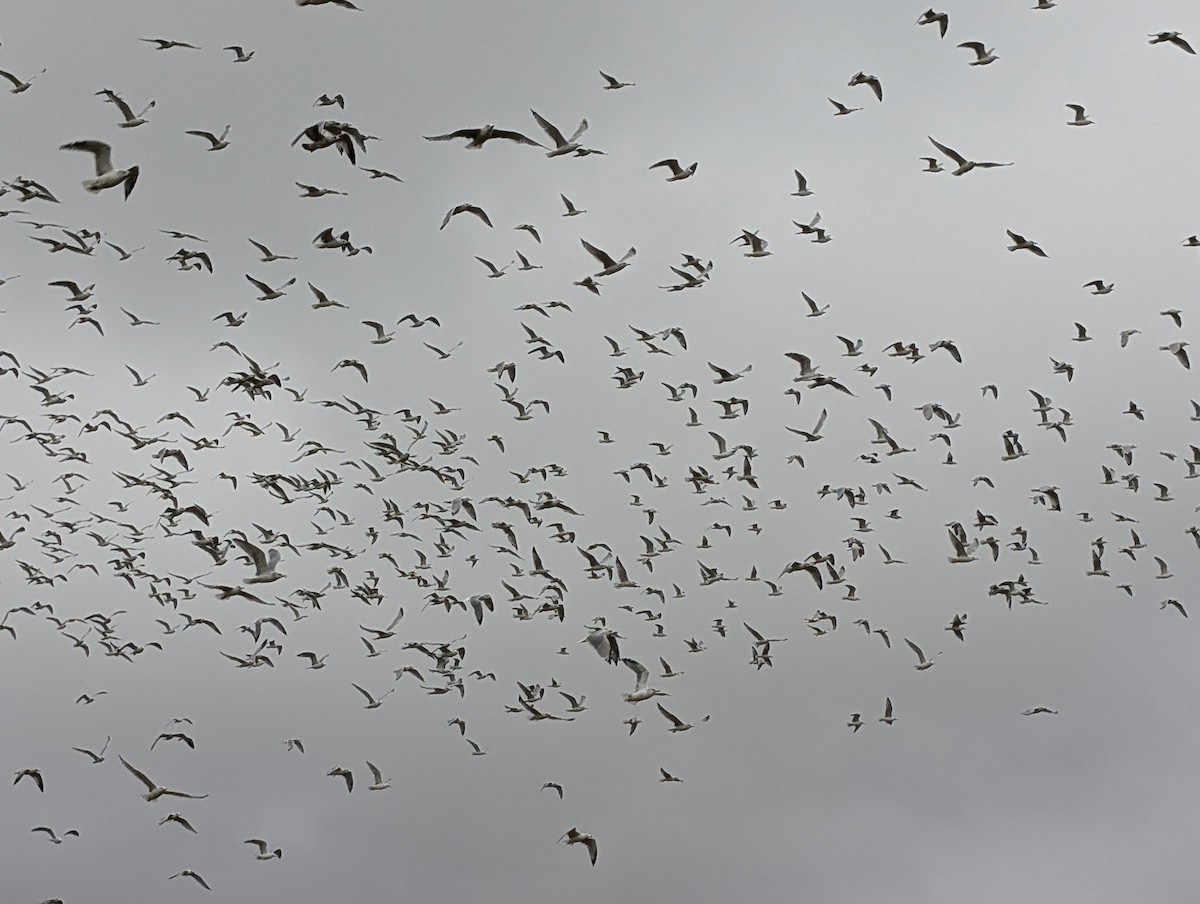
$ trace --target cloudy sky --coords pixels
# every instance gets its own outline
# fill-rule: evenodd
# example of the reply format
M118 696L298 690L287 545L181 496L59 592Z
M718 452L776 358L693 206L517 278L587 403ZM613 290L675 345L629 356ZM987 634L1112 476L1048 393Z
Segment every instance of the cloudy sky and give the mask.
M1200 41L1200 12L1182 0L1130 4L991 0L948 7L949 33L915 23L923 8L887 0L815 5L477 3L328 5L68 2L8 8L0 24L0 67L29 89L1 95L0 308L3 467L0 570L6 598L0 674L7 690L0 758L14 775L38 769L5 792L6 900L442 900L737 900L749 895L829 901L1189 900L1195 755L1196 611L1198 388L1170 347L1196 334L1195 161L1198 57L1147 35L1169 30ZM626 703L635 675L579 643L597 617L620 634L620 654L646 664L668 710L696 727L675 733L652 701ZM498 138L479 150L423 138L491 124L549 144L531 109L598 154L556 156ZM83 191L93 160L58 147L80 139L109 142L116 169L140 168L135 190ZM293 138L328 119L370 135L352 162L334 146L306 152ZM250 586L237 533L281 552L278 581ZM575 283L602 269L580 240L629 261L593 294ZM150 801L118 755L166 787L207 797ZM252 363L279 380L263 398L232 385ZM611 567L619 556L633 588L586 572L585 548ZM962 174L930 137L972 160L1011 164ZM598 859L556 841L573 826L597 839ZM974 562L950 564L952 524L962 525ZM371 253L314 247L326 227ZM708 271L692 289L675 272L690 254ZM181 250L209 255L212 273L167 260ZM788 563L822 557L823 588ZM846 390L802 378L792 352ZM58 200L22 200L21 179L35 180ZM765 238L770 256L744 256L743 231ZM654 163L672 157L696 174L676 182ZM283 859L258 862L245 839L264 839ZM225 599L205 585L244 587L262 600ZM999 59L978 67L964 41L981 41ZM125 129L112 91L147 120ZM1011 250L1007 229L1036 243L1046 256ZM441 664L410 644L466 650ZM495 603L478 624L467 600L482 593ZM227 148L186 133L229 128ZM1093 125L1071 128L1069 104L1082 104ZM767 665L743 622L771 639ZM512 617L561 598L563 613ZM247 275L287 294L264 302ZM518 682L541 694L530 720ZM935 663L918 672L908 637ZM371 792L370 760L392 786ZM599 69L633 85L607 91ZM250 238L286 258L264 263ZM1028 601L988 591L1009 581ZM158 51L150 37L196 45ZM337 192L306 199L297 183ZM887 354L914 343L919 361ZM369 710L355 683L384 702Z

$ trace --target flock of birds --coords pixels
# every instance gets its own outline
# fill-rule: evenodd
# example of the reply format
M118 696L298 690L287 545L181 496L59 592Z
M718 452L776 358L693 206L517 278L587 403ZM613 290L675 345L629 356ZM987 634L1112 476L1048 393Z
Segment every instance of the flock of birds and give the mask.
M555 287L562 297L518 308L519 342L492 341L509 356L498 362L471 360L445 310L361 322L361 349L313 369L307 383L236 338L258 312L223 311L212 316L214 385L177 387L177 409L89 408L86 387L110 378L23 348L0 349L1 437L42 459L38 473L9 473L0 549L11 605L0 620L0 642L62 643L76 652L82 676L99 660L167 665L172 645L200 634L215 668L329 671L365 710L396 709L407 694L437 697L470 756L489 754L454 708L467 697L516 686L495 710L540 723L586 721L588 689L476 665L493 619L549 626L558 641L547 653L592 657L598 684L606 668L630 681L621 733L694 731L722 714L699 711L667 658L713 655L722 640L745 631L745 668L759 674L803 634L814 644L861 628L880 654L908 650L919 673L934 668L942 654L933 637L965 644L969 614L956 611L899 644L858 597L857 575L910 565L869 534L912 556L919 540L942 543L948 567L996 568L970 605L1047 605L1032 577L1057 527L1028 528L988 513L994 495L1015 490L1002 472L1048 444L1066 443L1076 423L1067 407L1077 366L1054 357L1034 389L998 373L979 388L979 410L959 411L942 401L906 400L903 371L913 366L969 369L971 348L946 336L904 337L888 344L816 329L835 306L800 292L797 304L814 328L784 361L693 361L687 325L615 327L588 340L591 360L613 359L601 393L631 392L630 410L652 411L658 438L647 443L601 423L569 464L511 459L512 434L555 430L550 410L564 399L527 396L517 382L530 368L565 368L570 350L550 337L554 325L643 266L636 247L599 247L576 224L585 211L561 193L563 222L514 225L525 246L508 264L473 255L491 280L536 272L544 237L568 233L580 277ZM1135 442L1146 409L1131 399L1096 477L1112 501L1110 514L1073 511L1065 477L1015 489L1040 513L1099 525L1088 549L1055 549L1056 558L1080 560L1079 576L1187 619L1188 603L1174 587L1157 509L1192 509L1187 480L1200 477L1200 446L1187 442L1155 454ZM156 343L160 321L134 311L138 297L88 280L88 268L102 254L135 268L154 252L76 221L99 215L78 189L9 173L0 188L0 227L8 244L28 235L63 273L45 287L66 293L67 329L89 330L102 343L122 328ZM499 391L487 408L512 413L511 433L476 436L472 410L435 400L397 410L374 390L384 366L371 351L403 340L420 335L433 373L452 365ZM137 205L141 169L166 171L175 160L138 159L129 132L152 128L156 100L132 102L108 87L94 94L118 110L114 135L68 140L60 149L90 155L95 173L81 182L85 192ZM382 140L345 121L353 102L341 94L318 97L314 105L338 114L303 128L289 153L323 154L394 190L420 176L366 165L384 154ZM488 155L509 144L551 158L609 156L585 143L587 118L569 132L533 110L531 127L470 126L423 137ZM1188 314L1170 307L1110 337L1073 322L1062 345L1108 342L1114 355L1150 334L1156 351L1141 363L1167 385L1190 376ZM117 773L148 802L220 800L220 787L197 794L159 783L158 745L197 748L190 718L164 725L145 750L123 739ZM791 252L739 224L726 248L667 264L666 296L717 286L722 270ZM835 540L760 566L756 544L789 505L811 506ZM267 236L245 237L258 255L246 306L289 303L300 248L277 254ZM164 259L182 273L217 274L232 248L196 234L149 225L134 241L179 248ZM607 531L603 516L569 499L570 477L595 483L643 522L632 541ZM848 442L861 442L855 481L828 482L805 462L835 426ZM907 536L904 502L941 492L949 515L938 539ZM387 792L394 782L364 756L365 769L327 761L320 771L346 793ZM937 155L922 158L925 173L959 177L1018 163L977 160L929 135ZM358 661L321 651L321 637L353 601L369 608L357 626ZM805 425L747 430L750 408L771 391L792 398ZM464 235L496 229L500 212L454 201L435 231ZM996 472L959 477L956 437L973 430L990 438ZM320 227L310 253L386 255L341 227ZM675 184L705 178L697 160L651 155L641 166ZM989 424L987 406L1012 393L1027 394L1031 409L1021 426ZM57 777L28 762L15 768L16 793L53 793ZM288 412L317 406L338 425L331 435L303 437ZM885 694L875 717L849 713L848 731L901 721L904 701ZM311 309L356 323L349 303L309 282ZM237 146L235 125L187 132L215 155ZM557 841L582 847L595 865L600 846L583 814ZM794 637L772 637L736 611L760 597L781 598L758 613ZM836 240L816 211L793 220L798 235L819 246ZM13 275L0 278L9 318L22 291L36 298L47 291ZM862 70L848 80L872 105L886 102L883 80ZM53 845L86 844L87 829L30 828ZM1008 251L1050 258L1040 242L1008 228ZM75 707L139 706L101 689L75 699ZM953 27L949 14L929 8L916 21L944 39ZM900 472L917 459L946 466L938 484ZM108 763L109 736L101 748L75 747L81 770ZM285 849L251 836L245 856L279 862ZM184 867L168 877L216 890L221 878ZM635 93L645 88L600 71L596 91ZM224 47L233 65L270 66L254 49ZM434 640L410 633L412 619L436 617L445 628ZM982 41L963 41L978 68L1002 59ZM346 195L348 190L295 181L303 199ZM1162 31L1148 43L1194 54L1180 32ZM165 814L158 824L197 834L190 810ZM135 390L173 378L125 365ZM159 53L200 50L188 41L143 37ZM1182 436L1200 420L1200 402L1172 415ZM656 363L689 361L686 381L661 378ZM248 459L225 454L233 435L264 449ZM37 96L35 80L0 71L17 95ZM803 203L818 191L798 168L792 195ZM288 756L305 756L314 739L279 738ZM1069 127L1094 126L1083 104L1069 103ZM1098 297L1122 290L1097 277L1080 285ZM296 0L296 5L359 9L347 0ZM792 372L773 389L759 375L783 365ZM712 443L704 455L680 454L694 435ZM549 780L540 788L567 804L571 788ZM648 772L669 785L687 780L658 764ZM262 512L253 523L220 513L240 506ZM892 415L864 416L864 396L881 403ZM291 470L258 469L282 449ZM839 117L865 110L829 97ZM755 562L743 573L727 573L727 559ZM1200 528L1191 523L1182 532L1200 552ZM1038 702L1020 715L1056 716ZM789 483L767 477L779 467L792 475Z

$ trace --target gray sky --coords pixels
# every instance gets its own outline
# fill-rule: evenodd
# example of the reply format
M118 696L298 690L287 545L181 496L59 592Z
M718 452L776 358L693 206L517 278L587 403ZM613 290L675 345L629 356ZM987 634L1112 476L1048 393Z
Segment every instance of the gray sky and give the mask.
M823 901L1189 900L1186 840L1196 837L1193 623L1163 601L1173 598L1195 617L1198 549L1193 378L1163 346L1195 335L1197 183L1177 177L1194 166L1197 57L1146 36L1167 29L1200 41L1200 17L1188 2L1071 2L1041 12L1014 0L948 6L949 34L913 24L923 7L872 0L830 5L758 4L752 17L729 4L392 4L362 0L363 11L270 4L81 4L11 8L0 23L0 67L33 85L0 101L6 127L0 179L35 178L62 203L0 197L1 343L17 360L0 412L58 437L40 446L21 422L5 422L0 568L16 639L0 631L0 677L10 689L0 758L13 773L39 768L45 793L23 778L5 794L6 900L394 900L726 900L796 896ZM255 524L287 535L278 581L249 588L271 606L219 598L197 582L236 585L253 573L234 548L221 566L176 531L259 537ZM604 155L555 157L499 139L476 151L422 137L490 123L545 141L531 108ZM621 653L647 665L668 709L696 728L673 734L653 702L625 703L634 676L578 643L597 615L622 634ZM372 180L332 147L308 154L291 139L326 118L376 136L357 161L404 180ZM91 158L57 148L81 138L109 142L116 168L141 167L135 191L83 192ZM533 547L566 589L564 618L515 619L503 580L541 605L547 580L530 574ZM463 468L462 488L388 465L369 448L387 434L429 468ZM220 382L248 364L222 340L282 378L286 390L255 401ZM285 625L269 667L239 669L223 656L255 653L246 627L268 615ZM972 159L1014 164L955 176L921 172L931 136ZM123 485L116 473L172 482L180 506L203 505L211 524L165 518L163 497ZM607 543L638 588L588 579L577 547ZM47 253L64 230L91 229L135 255ZM272 497L251 475L320 476L339 480L329 493ZM802 571L767 587L790 561L832 553L847 582L818 588ZM600 269L579 239L633 260L593 295L572 283ZM334 566L355 586L377 581L378 606L331 587L313 610L294 591L323 589ZM515 398L549 403L518 422L488 367L516 362ZM147 803L118 754L165 786L209 797ZM544 509L541 527L489 498L535 501L545 490L580 514ZM495 613L426 606L436 577L457 600L490 593ZM703 287L666 293L686 253L713 264ZM466 647L459 669L442 676L410 642ZM479 531L438 532L455 498L473 502ZM981 542L974 563L950 564L949 522ZM574 721L527 720L515 682L546 688L538 709ZM854 394L796 381L796 351ZM374 251L352 256L311 244L327 226ZM505 266L519 249L539 268L489 280L475 255ZM209 253L215 272L181 271L165 259L181 248ZM1021 579L1041 604L1007 605L988 586ZM57 279L96 286L81 324ZM746 448L757 488L742 480L745 452L718 461L709 431ZM100 91L111 88L149 121L127 130ZM754 668L745 621L771 639L771 667ZM573 826L597 838L599 859L555 841ZM746 229L767 239L771 256L749 259L732 243ZM645 565L643 540L662 529L681 542ZM1068 440L1042 425L1029 389L1047 396ZM95 612L106 614L129 659L106 654ZM370 423L318 401L348 398L381 413ZM670 157L699 170L677 183L649 165ZM276 287L295 277L283 298L261 303L246 274ZM43 385L66 402L43 407L37 372L80 368ZM99 428L109 408L151 445ZM1009 229L1038 243L1049 257L1007 251ZM405 614L371 659L361 638ZM654 353L632 330L684 332ZM219 133L230 124L229 147L213 152L188 129ZM482 206L495 228L464 214L437 228L458 203ZM846 82L858 71L879 77L885 100ZM248 837L283 849L282 861L256 862ZM971 67L973 39L995 48L995 64ZM886 457L870 418L910 452ZM819 212L832 242L795 234ZM524 324L565 357L539 360ZM822 486L865 490L854 511ZM296 259L262 263L248 237ZM1084 104L1095 125L1071 129L1069 103ZM921 349L916 364L884 353L896 341ZM673 403L664 385L696 384L696 399ZM688 469L703 467L717 483L693 494ZM345 306L313 310L309 283ZM699 561L734 580L701 587ZM1099 537L1108 577L1086 576ZM296 182L347 193L302 200ZM1043 486L1057 487L1062 511L1034 501ZM744 417L720 418L731 396L749 401ZM33 826L80 831L56 846ZM1029 455L1002 462L1008 430ZM352 682L389 697L369 711ZM920 672L905 637L936 657ZM746 375L718 386L708 362ZM393 783L371 793L368 759ZM599 69L637 85L606 92ZM68 580L33 584L21 564ZM323 93L344 95L345 109L312 105ZM446 721L461 716L482 757ZM155 51L152 36L201 47ZM336 450L296 460L310 439ZM309 670L301 653L329 654L324 669ZM826 411L820 442L783 429L810 431ZM618 366L645 376L620 390ZM178 811L198 833L158 820ZM836 118L827 97L862 110ZM561 193L587 213L564 219ZM943 629L965 613L965 641ZM573 715L558 690L588 699ZM364 319L396 333L380 345ZM798 168L814 194L794 198ZM810 318L802 290L829 312ZM953 339L963 363L931 344ZM230 427L240 412L264 432ZM159 740L182 728L196 745ZM351 769L353 793L328 771ZM1136 446L1129 465L1108 445ZM664 486L629 468L645 461ZM396 325L409 313L441 324ZM659 656L684 675L662 679ZM225 44L255 51L238 64ZM896 724L878 722L890 696Z

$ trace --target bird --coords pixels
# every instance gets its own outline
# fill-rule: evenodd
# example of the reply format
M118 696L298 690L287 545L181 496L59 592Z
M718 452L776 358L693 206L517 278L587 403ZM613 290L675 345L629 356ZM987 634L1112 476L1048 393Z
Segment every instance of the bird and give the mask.
M169 877L169 879L173 879L181 877L187 877L191 878L204 888L211 891L211 887L207 883L200 874L189 869L185 869Z
M586 848L589 854L591 863L594 867L597 856L597 844L596 840L592 835L578 832L576 828L572 827L559 839L559 843L566 841L567 845L578 844L583 844Z
M957 167L951 174L955 176L961 176L977 168L990 168L1005 167L1013 165L1011 162L1007 163L969 160L953 149L935 140L931 136L927 136L930 142L940 151L956 163Z
M592 275L593 279L612 275L629 266L631 260L636 254L636 248L632 247L619 259L614 260L612 256L581 238L581 245L602 265L602 269Z
M890 696L885 699L884 715L877 721L890 725L896 721L893 715L893 705Z
M554 782L547 782L542 785L541 790L552 789L557 792L560 799L563 799L564 793L561 784Z
M927 25L934 24L938 25L941 39L945 37L948 28L949 20L948 14L941 12L937 12L931 8L922 13L917 21L916 25Z
M881 83L877 76L865 74L862 70L851 77L847 84L852 87L858 85L868 85L876 96L878 101L882 102L883 98L883 91Z
M31 77L27 80L22 80L8 71L0 70L0 77L9 81L13 86L9 92L13 94L19 94L28 90L37 76L46 72L44 67L40 72Z
M231 126L227 124L219 137L210 132L201 130L188 130L186 134L204 138L210 142L210 147L205 150L212 151L223 150L229 146L229 141L227 140L231 130Z
M1151 45L1163 43L1168 43L1173 44L1188 53L1194 55L1196 52L1178 31L1164 31L1148 35Z
M255 856L256 860L260 860L282 859L282 851L279 847L272 851L268 851L268 846L266 841L259 839L248 839L243 843L255 845L258 849L258 853Z
M189 43L171 39L157 38L139 38L144 42L156 44L155 50L163 51L177 48L184 49L202 49L197 46Z
M380 791L390 788L392 783L390 779L385 780L377 767L369 761L365 762L371 772L373 777L373 783L367 787L369 791Z
M1040 257L1046 258L1048 256L1036 242L1029 240L1018 234L1010 230L1006 230L1007 234L1014 244L1009 245L1007 250L1011 251L1026 250Z
M137 182L140 172L140 166L133 166L126 169L114 169L111 158L112 150L110 144L97 140L79 140L60 145L60 150L88 152L93 155L96 173L95 178L82 181L83 186L88 192L93 194L118 185L124 185L124 198L128 198Z
M958 47L972 50L977 57L968 65L975 66L982 66L987 65L999 59L994 53L994 48L988 49L982 42L974 41L959 43Z
M920 647L906 637L905 642L916 655L918 658L918 662L915 666L916 670L921 671L931 668L934 664L934 660L926 658Z
M831 104L835 107L835 116L845 116L862 110L862 108L854 108L848 107L840 102L831 98L827 98Z
M426 140L435 141L446 141L461 138L467 139L466 149L481 149L487 141L497 139L509 140L519 144L540 147L544 147L539 143L518 132L509 130L497 129L494 125L488 124L478 128L465 128L441 135L431 136L424 136Z
M326 774L331 777L340 777L344 779L346 786L348 792L352 792L353 786L353 775L350 771L336 765Z
M650 166L650 169L661 167L669 168L671 175L665 180L671 182L684 180L694 175L698 167L698 161L691 164L687 168L682 167L677 158L667 158L656 163Z
M201 799L208 798L207 794L197 795L171 790L157 784L121 756L118 757L129 772L145 785L147 791L142 798L148 802L152 802L164 796L170 796L191 799Z
M1074 112L1074 118L1068 121L1067 125L1076 126L1086 126L1094 124L1092 120L1087 117L1085 109L1082 105L1076 104L1066 104L1065 106Z
M230 45L221 49L233 52L235 56L234 63L244 63L249 61L254 56L256 51L252 50L247 52L241 45Z
M151 100L138 114L134 114L131 107L118 95L110 89L103 89L95 94L105 96L106 102L114 104L122 114L122 121L118 124L118 128L133 128L143 125L148 121L145 117L148 112L156 106L156 100Z
M268 301L280 298L288 294L284 290L294 284L296 280L294 276L277 289L271 287L265 283L252 277L248 274L245 274L245 278L261 293L258 298L259 301Z
M555 145L545 156L550 157L555 157L567 155L577 151L581 146L578 140L588 129L588 121L583 118L570 138L564 138L561 132L551 123L535 111L531 110L533 117Z
M444 229L453 217L462 213L469 213L479 218L483 223L489 227L493 225L486 212L481 208L473 204L468 203L464 203L454 206L445 216L439 229Z
M616 90L627 87L635 86L636 83L620 81L614 77L602 71L599 73L606 83L603 90Z
M44 793L44 780L40 769L26 768L15 773L14 785L20 782L22 778L29 777L37 787L39 791Z

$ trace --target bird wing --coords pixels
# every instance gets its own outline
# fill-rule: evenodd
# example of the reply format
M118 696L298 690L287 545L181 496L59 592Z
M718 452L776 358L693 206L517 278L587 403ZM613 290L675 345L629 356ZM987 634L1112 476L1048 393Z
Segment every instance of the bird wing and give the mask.
M562 147L568 143L563 137L561 132L551 123L535 111L531 109L531 113L539 125L547 134L557 147Z
M600 263L606 268L612 266L616 263L608 253L596 247L585 240L581 239L582 246Z
M157 787L154 782L150 780L147 776L123 758L123 756L118 757L127 770L141 781L146 787L148 791L153 791Z
M906 638L905 640L906 644L910 647L917 656L920 662L923 663L927 660L921 649L914 643L910 640Z
M684 723L664 708L660 703L656 703L657 708L662 714L665 717L677 727L682 727Z
M944 154L953 160L961 166L966 165L968 161L956 151L940 143L931 137L927 136L933 145Z
M644 690L647 685L650 676L649 671L646 667L639 662L631 658L625 658L620 661L634 672L636 677L634 694Z
M62 145L60 149L64 150L83 151L93 154L95 161L96 175L101 176L113 169L111 158L111 146L104 142L96 140L83 140L72 142Z

